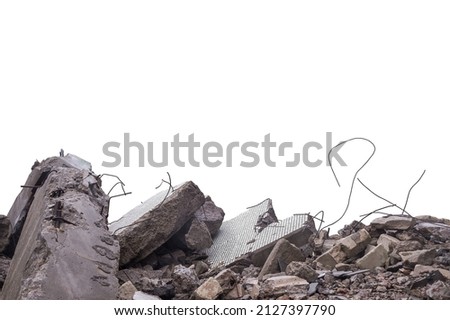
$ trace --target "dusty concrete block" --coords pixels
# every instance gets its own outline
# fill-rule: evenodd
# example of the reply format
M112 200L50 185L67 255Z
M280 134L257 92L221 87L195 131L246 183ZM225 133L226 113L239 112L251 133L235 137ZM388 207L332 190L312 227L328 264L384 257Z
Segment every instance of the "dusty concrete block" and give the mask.
M317 272L313 269L307 264L303 262L293 261L287 266L286 271L286 275L292 275L304 279L310 283L311 283L317 280L318 276Z
M245 291L242 284L239 283L235 285L235 287L223 298L226 300L237 300L243 297L245 293Z
M210 196L205 197L205 202L195 213L195 217L200 221L204 222L208 229L213 238L218 232L222 224L225 214L223 210L219 207L215 205Z
M424 273L437 272L439 272L442 276L448 280L450 280L450 271L442 268L437 268L430 266L423 265L417 264L414 269L411 275L417 277Z
M437 240L441 242L445 242L449 240L450 240L450 225L442 223L420 223L416 225L413 228L428 239L432 239Z
M133 209L120 219L110 224L110 230L117 235L121 248L120 265L123 266L131 262L137 262L145 258L167 241L189 221L193 218L195 213L203 204L205 199L203 194L197 186L192 182L187 182L176 188L166 197L167 191L163 191L148 200L139 206Z
M207 280L195 290L192 296L193 299L200 300L215 300L223 291L218 281L211 277Z
M278 297L285 294L298 293L307 293L309 287L309 283L304 279L294 276L290 276L286 275L284 276L279 276L270 278L265 281L264 282L261 289L261 293L263 297L271 296L274 297Z
M14 228L20 222L23 226L16 230L16 236L20 236L2 292L2 299L116 299L119 286L115 275L118 268L119 248L118 243L107 229L107 221L109 198L100 188L100 182L89 168L85 161L74 161L77 157L73 156L68 160L63 157L48 158L36 167L27 181L31 179L36 171L47 172L35 181L36 186L31 194L23 199L23 192L18 196L9 213ZM14 212L19 208L22 212Z
M181 265L177 265L174 269L172 274L173 284L177 293L186 293L191 292L197 288L199 284L199 280L194 268L188 268Z
M224 269L215 276L214 279L218 281L221 286L222 289L224 294L227 294L230 290L234 288L236 283L237 283L238 277L238 276L235 272L230 269Z
M133 297L137 290L136 288L131 281L127 281L129 282L125 282L122 286L120 286L118 293L118 299L121 300L133 300Z
M344 238L339 241L342 250L345 254L347 258L351 258L363 251L370 242L371 238L369 234L364 228Z
M403 263L407 266L412 267L416 265L417 264L426 265L430 265L434 262L433 261L436 256L436 252L433 248L429 250L425 250L409 251L400 252L399 254L402 259Z
M277 273L281 271L284 271L288 264L294 261L305 261L305 257L302 251L288 241L284 239L280 239L276 244L272 250L263 267L262 268L258 278L261 279L264 275L273 273Z
M185 250L200 251L209 248L213 243L210 233L205 223L201 221L196 218L194 218L189 221L169 240L168 245L171 247L181 248Z
M380 244L384 246L384 247L388 253L392 252L400 242L401 241L396 238L385 234L381 234L377 241L378 246Z
M384 267L389 258L388 252L383 244L378 244L376 247L369 251L369 252L356 262L356 265L361 269L374 269L377 267Z
M374 219L371 223L371 225L377 229L392 230L405 230L410 229L413 225L414 227L414 221L412 218L404 216L390 216L386 217L382 217Z

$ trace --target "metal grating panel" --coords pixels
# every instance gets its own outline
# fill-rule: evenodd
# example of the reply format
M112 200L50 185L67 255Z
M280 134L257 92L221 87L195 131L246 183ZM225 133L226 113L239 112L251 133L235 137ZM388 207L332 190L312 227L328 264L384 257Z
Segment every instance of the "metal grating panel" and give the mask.
M301 228L307 220L307 215L296 215L269 225L258 234L254 228L257 222L259 216L267 212L271 206L271 199L267 200L232 219L223 222L218 234L214 239L214 243L211 248L204 251L209 256L208 261L212 267L220 265L228 265L243 255L250 252L254 252L265 247L290 234Z

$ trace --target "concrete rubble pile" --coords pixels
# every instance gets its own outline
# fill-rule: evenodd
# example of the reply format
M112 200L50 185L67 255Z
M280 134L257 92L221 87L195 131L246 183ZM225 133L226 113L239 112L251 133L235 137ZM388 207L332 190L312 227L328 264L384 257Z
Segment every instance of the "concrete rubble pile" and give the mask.
M0 215L0 298L5 299L120 299L124 300L197 299L281 299L450 299L450 220L430 216L388 215L376 218L367 225L355 221L346 226L335 235L330 235L324 230L316 230L314 218L307 214L297 214L282 220L278 219L270 199L263 200L232 219L224 221L225 213L191 181L163 190L112 223L107 222L110 199L101 188L101 178L93 173L89 163L73 155L48 158L34 165L32 171L7 216Z

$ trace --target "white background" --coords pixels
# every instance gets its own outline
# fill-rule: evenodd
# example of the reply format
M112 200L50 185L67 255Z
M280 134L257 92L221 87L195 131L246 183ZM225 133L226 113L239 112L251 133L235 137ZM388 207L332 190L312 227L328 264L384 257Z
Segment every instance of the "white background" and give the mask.
M111 216L113 221L151 195L169 170L175 184L191 179L222 208L230 218L268 197L272 198L276 213L281 218L297 213L325 210L327 223L337 219L345 208L351 177L371 152L369 145L359 142L349 145L342 151L349 168L337 168L343 187L338 187L328 166L285 168L281 160L277 168L268 168L262 163L256 168L223 167L139 168L136 161L130 168L104 168L101 163L109 160L101 150L107 141L123 141L123 133L129 132L133 140L143 143L153 141L157 147L178 133L185 139L193 132L198 142L219 141L225 145L233 141L261 141L268 132L276 142L292 141L298 147L311 140L325 144L326 131L332 132L335 143L355 137L369 138L378 146L377 154L358 176L376 192L403 207L409 189L425 168L428 172L412 192L408 208L411 213L450 217L448 201L448 115L450 79L449 4L445 1L239 1L2 1L0 5L0 60L1 152L0 214L6 214L24 182L35 159L58 155L60 148L90 161L96 173L119 174L132 195L112 200ZM359 216L385 204L357 185L349 212L342 222L348 223ZM323 160L326 152L322 151L312 154Z

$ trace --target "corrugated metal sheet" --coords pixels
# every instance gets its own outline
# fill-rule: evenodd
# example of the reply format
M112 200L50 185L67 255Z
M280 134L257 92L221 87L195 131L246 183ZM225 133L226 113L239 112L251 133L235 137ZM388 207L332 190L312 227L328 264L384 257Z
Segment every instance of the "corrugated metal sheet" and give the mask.
M258 205L250 208L245 212L234 218L223 222L219 232L215 238L213 246L204 252L209 256L208 261L212 267L220 265L227 265L233 262L243 255L250 252L254 252L275 243L278 240L289 235L302 227L307 220L307 214L299 214L269 225L259 233L254 230L259 216L267 212L271 206L271 200L267 199Z

